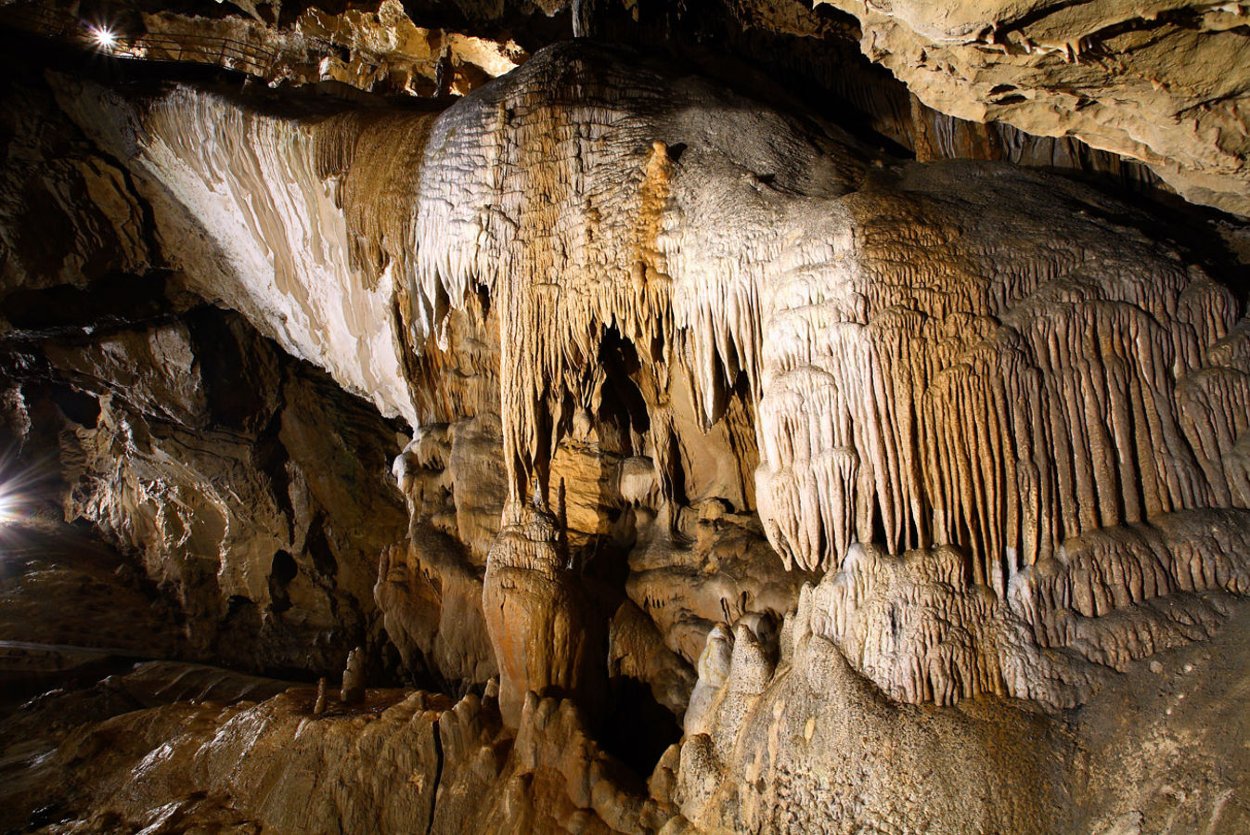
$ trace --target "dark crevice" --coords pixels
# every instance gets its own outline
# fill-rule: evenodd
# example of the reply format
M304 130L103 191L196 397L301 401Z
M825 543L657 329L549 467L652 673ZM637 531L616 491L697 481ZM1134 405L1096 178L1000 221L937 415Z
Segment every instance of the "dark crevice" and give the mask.
M86 288L65 284L42 289L18 289L0 299L0 316L7 320L20 332L16 335L27 339L42 338L97 339L104 334L150 322L169 320L170 312L165 293L165 275L157 273L144 276L116 274L99 278ZM6 339L13 338L14 334L6 334Z
M100 402L96 397L67 386L52 386L49 395L66 418L84 428L95 428L100 417Z
M444 755L441 737L440 721L436 720L432 725L432 738L436 760L434 778L431 790L429 816L426 831L427 835L433 832L436 816L438 795L444 764Z
M656 701L648 683L619 675L610 681L610 708L599 740L606 752L616 757L637 775L644 777L652 773L664 751L682 738L681 726L671 712Z
M646 402L634 378L639 373L641 366L636 349L631 341L622 337L615 328L607 328L604 333L599 349L598 362L605 372L606 379L603 385L599 418L601 422L615 424L628 442L628 432L644 433L650 430L650 418ZM623 447L620 452L627 455L636 452Z
M305 549L311 558L316 571L323 580L332 581L338 570L338 565L331 545L325 533L325 513L317 513L310 522L309 527L305 540Z
M212 306L203 306L187 312L183 318L191 338L194 353L206 391L210 412L215 423L234 431L255 431L269 423L274 401L262 377L267 366L276 369L276 363L266 363L274 356L266 345L249 332L251 326L241 325L237 314L225 313Z
M268 581L268 586L271 600L270 609L277 615L290 609L292 605L288 588L291 581L297 576L298 567L290 553L284 550L278 550L274 556Z

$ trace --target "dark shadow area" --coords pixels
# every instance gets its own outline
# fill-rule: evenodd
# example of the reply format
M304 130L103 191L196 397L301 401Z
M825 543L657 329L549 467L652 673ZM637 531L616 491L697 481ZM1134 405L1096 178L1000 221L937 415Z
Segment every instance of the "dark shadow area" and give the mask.
M92 335L158 318L168 313L164 276L157 274L152 276L115 275L100 279L87 288L61 285L45 289L19 289L5 296L0 303L0 315L21 331L32 332L22 335L47 337L58 336L67 331L69 336L82 336L86 327Z
M274 613L279 614L290 609L292 605L289 594L288 586L298 573L298 568L292 555L284 550L280 550L274 554L271 571L268 580L268 586L271 600L270 608Z
M616 677L610 681L610 707L598 739L606 752L618 758L644 779L653 772L658 761L666 749L682 737L682 729L674 716L654 699L647 683L632 678Z

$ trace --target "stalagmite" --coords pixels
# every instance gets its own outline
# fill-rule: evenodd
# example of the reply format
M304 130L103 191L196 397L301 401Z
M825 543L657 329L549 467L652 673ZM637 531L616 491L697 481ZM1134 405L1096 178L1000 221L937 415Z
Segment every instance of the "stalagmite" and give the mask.
M313 709L313 714L317 716L323 715L326 709L327 687L327 678L323 676L318 679L316 698Z
M607 639L591 614L589 603L561 555L555 518L543 508L513 505L505 510L505 521L488 562L482 600L488 634L500 669L499 707L504 719L512 727L519 722L524 701L528 693L577 698L589 706L602 702L605 672L593 663Z
M351 650L348 655L345 668L343 672L340 694L340 699L344 704L351 705L358 704L364 700L365 692L365 684L364 661L362 649L358 647Z

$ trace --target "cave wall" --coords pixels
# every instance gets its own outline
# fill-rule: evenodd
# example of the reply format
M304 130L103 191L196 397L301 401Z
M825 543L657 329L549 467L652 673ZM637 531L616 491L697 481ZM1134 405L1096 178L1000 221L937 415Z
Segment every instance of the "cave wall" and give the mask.
M1072 3L1063 1L948 3L906 2L880 7L870 3L836 0L828 4L855 16L860 25L862 52L900 77L924 103L944 113L977 122L999 121L1039 136L1076 136L1091 146L1141 160L1188 199L1242 215L1247 213L1246 188L1245 66L1250 41L1245 23L1246 5L1173 2L1126 4L1114 2Z
M185 623L186 652L192 657L221 659L246 670L337 674L350 648L380 639L372 592L379 550L405 538L407 522L401 498L385 470L397 437L394 429L312 369L284 357L238 317L199 307L180 318L43 347L39 378L20 390L26 406L61 424L56 430L65 519L89 521L110 543L138 556L148 578L175 602ZM49 386L74 392L76 410L47 402Z

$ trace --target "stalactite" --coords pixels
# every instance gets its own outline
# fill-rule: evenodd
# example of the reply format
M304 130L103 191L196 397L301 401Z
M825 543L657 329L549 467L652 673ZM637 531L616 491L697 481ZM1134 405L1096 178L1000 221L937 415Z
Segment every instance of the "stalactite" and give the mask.
M1071 225L1072 248L1057 253L1033 232L1047 221L1043 212L1016 222L954 198L959 186L949 180L939 203L934 185L945 177L937 166L930 181L888 196L861 193L851 198L853 239L810 223L767 281L763 399L760 408L762 516L782 557L810 569L835 566L851 542L877 542L893 553L932 544L955 546L970 557L969 575L1002 596L1014 572L1054 553L1069 537L1186 508L1217 506L1229 491L1212 451L1240 434L1241 394L1215 383L1217 373L1199 370L1203 351L1229 333L1237 307L1230 294L1204 276L1180 269L1164 249L1154 253L1141 237L1121 256L1098 242L1102 227L1079 219ZM1184 409L1184 392L1204 406ZM991 234L986 216L1006 227Z

